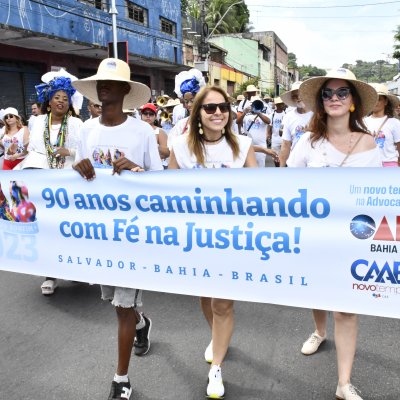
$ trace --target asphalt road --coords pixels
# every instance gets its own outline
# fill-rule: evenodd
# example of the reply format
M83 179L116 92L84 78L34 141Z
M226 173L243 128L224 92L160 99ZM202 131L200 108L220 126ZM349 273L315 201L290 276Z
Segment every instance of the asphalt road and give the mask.
M63 281L53 297L42 297L39 289L42 279L38 277L0 271L0 400L106 400L116 365L116 317L112 306L100 300L100 290L98 286ZM312 331L312 319L310 310L264 304L236 302L236 329L223 369L227 400L334 400L337 380L332 318L329 323L329 339L318 354L307 357L299 353L302 343ZM147 356L140 358L132 356L130 376L134 389L133 400L204 399L208 368L203 358L204 350L210 339L210 332L199 308L198 299L194 297L151 292L145 292L144 297L144 311L153 321L151 350ZM400 359L399 342L400 320L361 316L359 341L352 381L361 391L364 400L400 400Z

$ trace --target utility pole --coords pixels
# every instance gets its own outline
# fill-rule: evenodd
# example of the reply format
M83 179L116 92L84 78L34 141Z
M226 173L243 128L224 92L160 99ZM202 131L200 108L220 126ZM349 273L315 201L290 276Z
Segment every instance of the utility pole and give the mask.
M208 42L208 26L205 21L206 11L206 0L201 0L201 11L200 15L201 27L201 39L199 48L201 61L206 61L208 58L209 47Z
M109 15L110 13L112 17L112 23L113 43L113 52L114 58L118 58L117 36L116 18L118 13L115 2L115 0L111 0L111 6L109 11Z

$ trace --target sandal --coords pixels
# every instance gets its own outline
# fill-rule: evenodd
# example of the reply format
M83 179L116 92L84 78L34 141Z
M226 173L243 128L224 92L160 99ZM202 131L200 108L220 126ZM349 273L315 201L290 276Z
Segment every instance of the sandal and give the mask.
M43 295L48 296L53 295L55 290L56 289L58 285L56 279L49 279L45 281L44 281L42 285L41 286L41 290Z

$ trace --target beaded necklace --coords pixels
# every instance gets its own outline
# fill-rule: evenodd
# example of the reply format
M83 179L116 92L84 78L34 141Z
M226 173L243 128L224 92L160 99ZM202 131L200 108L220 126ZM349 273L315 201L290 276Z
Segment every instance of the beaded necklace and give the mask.
M57 135L57 140L54 146L51 143L50 138L51 116L50 112L46 117L45 124L44 137L44 141L46 152L48 162L50 169L63 169L65 161L65 157L63 156L55 157L54 152L56 151L56 147L63 147L65 143L68 132L67 131L67 126L68 114L64 115L59 131Z

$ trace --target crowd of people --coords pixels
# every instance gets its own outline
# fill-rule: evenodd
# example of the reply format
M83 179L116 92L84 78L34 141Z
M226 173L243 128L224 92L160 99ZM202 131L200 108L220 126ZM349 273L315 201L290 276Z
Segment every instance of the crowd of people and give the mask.
M245 92L234 99L218 86L207 86L203 76L196 68L176 75L175 86L176 99L165 95L150 103L151 91L146 85L132 81L129 65L121 60L110 58L101 62L95 75L84 79L78 79L64 70L44 75L37 87L38 103L32 104L32 115L26 124L16 108L10 106L1 111L0 147L4 153L3 169L56 169L73 168L86 180L96 179L96 168L106 168L117 174L127 170L133 173L167 169L290 167L398 167L400 162L400 99L389 93L385 84L369 84L358 80L351 71L341 68L328 71L327 75L293 83L290 90L278 97L262 96L257 86L248 85ZM110 301L115 308L118 322L118 337L117 366L108 399L131 399L132 389L128 375L132 350L139 356L147 354L150 348L151 319L137 310L142 304L142 290L101 285L102 299ZM227 299L201 297L200 306L211 332L210 342L203 356L210 365L206 394L210 399L223 399L225 394L221 368L234 330L234 301ZM361 396L350 380L356 351L358 320L356 315L342 312L334 312L338 376L336 398L342 400L362 400ZM327 311L313 309L314 331L300 349L304 355L314 354L326 339ZM47 276L41 287L42 295L52 295L57 287L57 279ZM78 117L83 97L87 97L90 117L85 123ZM2 205L0 217L5 219L13 213ZM7 202L0 189L0 206Z

